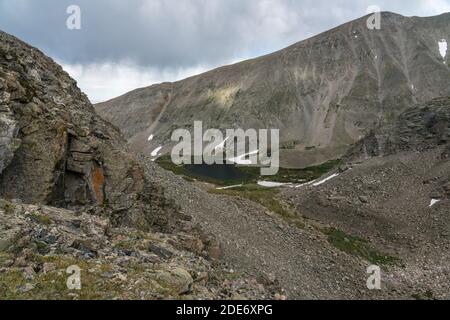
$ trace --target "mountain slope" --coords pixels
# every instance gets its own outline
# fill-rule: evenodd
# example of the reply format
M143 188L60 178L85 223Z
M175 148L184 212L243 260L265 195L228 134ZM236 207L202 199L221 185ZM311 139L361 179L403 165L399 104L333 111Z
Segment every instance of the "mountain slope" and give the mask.
M450 13L428 18L406 17L391 13L382 13L382 30L369 30L366 25L367 16L356 20L272 54L255 59L224 67L174 83L166 83L136 90L115 99L96 105L97 112L123 131L134 149L148 153L169 141L172 130L182 127L191 128L194 120L202 120L205 126L219 129L234 128L280 128L283 148L281 153L282 165L300 167L342 156L350 145L360 139L372 129L384 123L391 122L409 105L436 97L450 94L449 55L444 58L440 54L438 42L444 39L450 42ZM150 144L147 140L151 133L155 138Z
M399 284L412 281L412 288L422 293L428 291L433 295L448 299L450 274L450 220L448 215L450 206L450 97L443 97L407 109L394 123L375 130L371 135L356 145L346 157L350 170L343 169L337 176L320 185L316 184L284 190L284 199L298 210L302 215L356 236L369 240L383 250L394 252L404 263L402 274L392 278Z

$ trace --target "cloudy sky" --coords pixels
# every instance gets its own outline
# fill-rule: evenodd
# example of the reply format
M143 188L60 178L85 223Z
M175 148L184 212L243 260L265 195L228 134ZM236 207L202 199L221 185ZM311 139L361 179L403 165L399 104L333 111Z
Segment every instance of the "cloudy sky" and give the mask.
M39 48L56 60L74 77L93 102L98 102L117 96L135 88L161 82L178 80L215 67L272 52L366 14L368 7L375 5L384 11L391 11L406 15L430 16L450 11L450 0L222 0L0 0L0 29L14 35ZM81 30L69 30L65 24L70 15L66 12L69 5L78 5L81 10Z

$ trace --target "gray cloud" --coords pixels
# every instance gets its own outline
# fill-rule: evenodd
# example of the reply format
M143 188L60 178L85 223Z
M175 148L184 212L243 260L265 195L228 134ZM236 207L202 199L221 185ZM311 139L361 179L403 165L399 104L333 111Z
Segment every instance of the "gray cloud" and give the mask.
M349 20L364 15L368 6L377 4L384 10L390 10L405 14L429 15L450 8L450 0L438 0L370 1L280 0L84 0L0 0L0 28L17 36L37 46L56 58L69 63L93 63L131 61L143 66L165 68L189 67L200 64L217 64L222 61L257 55L278 49ZM64 26L67 18L66 9L71 4L80 5L82 12L82 29L78 31L70 31Z
M383 10L396 12L401 14L426 16L450 11L450 0L339 0L335 1L323 0L0 0L0 28L39 48L62 64L79 83L80 87L95 101L108 99L139 86L143 86L162 81L173 81L216 66L269 53L366 14L367 7L377 5ZM70 30L66 29L67 7L73 4L81 6L82 30Z

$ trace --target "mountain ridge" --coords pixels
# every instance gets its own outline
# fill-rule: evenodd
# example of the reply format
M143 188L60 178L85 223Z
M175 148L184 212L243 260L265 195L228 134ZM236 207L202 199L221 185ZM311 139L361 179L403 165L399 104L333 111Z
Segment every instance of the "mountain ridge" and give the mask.
M219 70L236 65L258 59L263 58L267 56L273 55L293 47L302 42L308 41L320 36L328 32L330 32L340 28L348 24L353 23L350 21L339 25L335 27L317 34L308 38L306 38L297 42L270 53L236 62L216 67L201 73L190 76L179 80L173 81L165 81L151 84L147 86L142 86L120 95L100 102L96 103L97 105L109 102L121 97L125 96L128 94L147 88L161 85L174 84L190 79L207 74L207 73ZM427 16L405 16L389 11L382 11L380 15L391 15L406 18L423 19L444 17L448 16L450 19L450 12L437 15ZM366 19L373 14L369 14L358 19Z
M194 119L203 121L205 126L219 129L232 128L280 128L282 147L281 157L282 165L289 167L302 167L342 156L351 145L363 137L373 128L392 120L412 103L424 102L433 98L450 94L449 58L444 64L439 52L438 41L449 38L450 25L449 13L428 18L410 18L383 12L381 30L368 30L365 17L347 23L271 54L215 69L202 74L172 83L165 83L135 90L118 98L96 105L96 110L106 119L120 128L128 139L132 148L140 152L149 153L160 145L164 147L162 153L170 151L170 134L173 129L182 127L190 129ZM156 138L149 144L147 139L152 134Z

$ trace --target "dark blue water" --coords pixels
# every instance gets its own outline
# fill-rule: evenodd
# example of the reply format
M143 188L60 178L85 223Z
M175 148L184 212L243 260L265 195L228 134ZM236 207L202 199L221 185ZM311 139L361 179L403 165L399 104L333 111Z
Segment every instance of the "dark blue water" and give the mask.
M230 180L236 181L237 180L242 180L242 181L246 179L246 175L234 165L216 165L218 164L211 165L202 164L198 165L186 165L185 168L194 175L197 176L214 179L215 180L219 180L223 181Z

